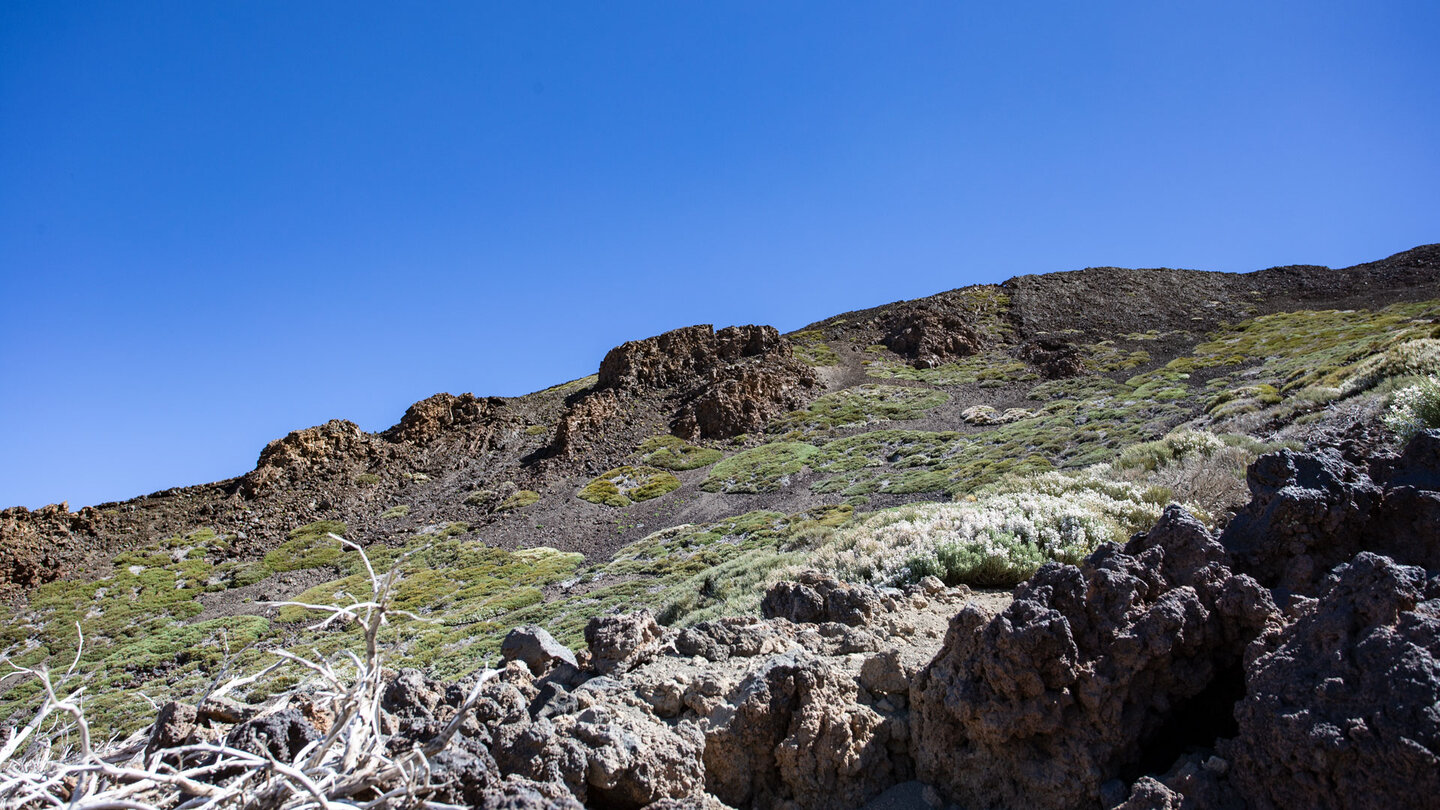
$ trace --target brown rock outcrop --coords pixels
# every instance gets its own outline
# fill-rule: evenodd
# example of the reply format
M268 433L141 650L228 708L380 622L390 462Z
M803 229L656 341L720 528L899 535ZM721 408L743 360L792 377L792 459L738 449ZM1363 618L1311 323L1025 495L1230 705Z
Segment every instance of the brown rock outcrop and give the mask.
M731 326L715 331L710 324L681 328L642 340L627 342L609 351L600 364L597 387L603 389L661 389L690 387L712 371L751 357L757 357L778 350L788 353L788 349L775 327L759 325Z
M45 506L32 511L20 506L0 510L0 562L0 594L10 590L27 589L52 581L64 573L66 561L80 544L78 538L93 531L95 511L92 507L84 507L77 513L70 512L66 503Z
M505 401L498 397L477 397L469 393L457 396L447 393L438 393L411 405L398 424L381 435L394 441L401 441L423 446L432 443L449 432L462 427L492 420L505 406Z
M1021 356L1035 366L1046 379L1058 379L1081 375L1085 371L1084 361L1077 347L1071 342L1058 338L1040 337L1025 345L1021 351Z
M332 420L322 425L292 432L283 438L270 442L261 452L256 468L241 478L241 491L251 498L279 486L293 485L313 476L327 476L364 467L385 457L384 442L365 432L349 420Z
M815 395L819 382L813 369L784 352L777 351L766 362L732 366L710 372L708 379L696 388L679 410L672 422L672 433L686 439L725 438L761 430L769 421L782 414L801 407Z
M888 318L883 344L900 355L910 358L916 368L931 368L951 360L965 357L978 353L983 345L983 338L960 315L943 311L924 304L901 308Z

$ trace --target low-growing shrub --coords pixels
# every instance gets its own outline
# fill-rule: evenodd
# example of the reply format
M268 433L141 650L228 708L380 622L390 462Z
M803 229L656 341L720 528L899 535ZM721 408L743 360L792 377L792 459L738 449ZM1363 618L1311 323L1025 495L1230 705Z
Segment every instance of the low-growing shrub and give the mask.
M871 384L867 384L825 395L815 400L806 410L792 412L773 420L766 431L773 434L783 434L793 430L809 431L826 430L886 420L906 420L921 418L926 410L947 402L949 395L944 392L932 389Z
M1353 373L1341 386L1342 392L1347 395L1370 390L1389 378L1432 375L1440 373L1440 340L1432 338L1422 338L1403 342L1389 348L1383 352L1369 357L1357 364Z
M910 583L932 574L953 585L962 583L988 587L1010 587L1025 579L1047 560L1076 563L1103 541L1124 542L1133 532L1149 528L1159 516L1162 506L1149 489L1087 475L1046 474L1030 477L1011 477L958 503L911 506L880 512L838 533L814 555L814 562L848 580L891 585Z
M579 498L593 503L615 507L625 507L632 503L656 498L680 488L680 481L673 474L656 468L643 466L626 466L607 471L590 482L577 493Z
M755 493L776 491L788 484L789 477L800 472L808 460L819 451L813 445L795 442L778 442L752 448L725 459L714 466L702 487L706 492Z
M497 512L504 512L529 506L537 502L541 497L538 492L530 490L520 490L507 497L496 509Z
M724 456L721 451L691 444L675 436L663 435L646 439L638 448L646 465L676 471L695 469L713 464Z
M1394 392L1390 398L1390 405L1383 417L1384 424L1406 442L1422 430L1440 427L1440 378L1428 377L1413 385Z
M355 483L361 486L370 486L380 483L381 479L380 476L372 473L364 473L356 476Z
M407 504L401 504L392 507L383 512L380 516L383 519L392 519L407 516L411 507Z
M291 531L286 542L267 553L264 558L264 567L273 572L283 572L332 565L339 561L343 553L341 545L329 537L330 532L343 535L347 526L341 521L318 521Z

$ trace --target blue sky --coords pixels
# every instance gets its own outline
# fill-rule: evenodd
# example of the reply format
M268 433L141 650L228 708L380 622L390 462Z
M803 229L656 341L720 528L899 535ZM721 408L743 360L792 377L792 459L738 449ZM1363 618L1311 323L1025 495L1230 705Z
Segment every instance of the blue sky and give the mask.
M786 331L835 313L1021 274L1105 264L1244 271L1286 263L1355 264L1440 238L1440 59L1433 50L1440 5L1432 2L683 3L4 3L0 14L0 505L87 504L243 474L269 439L338 416L375 431L395 423L409 403L439 391L516 395L591 373L609 346L690 323L771 323Z

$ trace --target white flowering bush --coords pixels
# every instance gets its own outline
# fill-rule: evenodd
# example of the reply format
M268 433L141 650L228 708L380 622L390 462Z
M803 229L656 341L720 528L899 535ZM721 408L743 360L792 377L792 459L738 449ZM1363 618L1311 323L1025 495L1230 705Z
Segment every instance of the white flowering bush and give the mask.
M963 583L983 587L1010 587L1029 577L1046 561L1077 563L1104 541L1124 542L1133 532L1147 529L1158 519L1162 506L1146 488L1082 474L1051 473L1024 479L1012 479L960 503L918 505L882 512L838 533L819 550L812 563L846 580L898 586L932 574L952 585Z
M1440 339L1424 338L1400 343L1381 353L1370 356L1356 365L1355 370L1342 386L1342 391L1347 395L1359 393L1375 387L1387 379L1400 377L1434 375L1440 372Z
M1440 427L1440 380L1433 376L1426 378L1419 383L1402 389L1393 394L1389 408L1382 418L1388 428L1407 441L1421 431L1430 428Z

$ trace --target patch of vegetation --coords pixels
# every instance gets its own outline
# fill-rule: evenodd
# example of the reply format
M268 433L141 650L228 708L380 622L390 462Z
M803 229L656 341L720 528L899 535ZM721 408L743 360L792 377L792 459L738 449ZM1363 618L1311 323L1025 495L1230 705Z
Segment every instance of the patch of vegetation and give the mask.
M838 365L840 361L839 355L834 351L826 341L822 332L818 330L807 330L790 334L788 338L792 345L795 356L803 362L815 367L822 367Z
M470 491L461 502L465 505L479 507L486 506L499 500L499 494L493 490L485 489Z
M773 420L766 430L771 433L782 434L792 431L813 432L889 420L908 420L922 417L925 411L946 402L950 396L946 392L930 389L870 384L828 394L817 399L804 411L795 411Z
M1093 372L1104 373L1135 369L1151 362L1151 356L1147 350L1126 350L1115 345L1114 341L1103 341L1086 347L1084 355L1085 368Z
M1406 442L1423 430L1440 427L1440 378L1428 377L1413 385L1399 390L1391 394L1389 407L1384 417L1384 424Z
M496 512L504 512L529 506L539 501L541 496L538 492L531 490L519 490L509 496L496 507Z
M589 502L614 507L625 507L634 502L649 500L671 492L680 487L680 481L672 473L646 466L625 466L607 471L590 482L578 492L578 497Z
M966 584L983 587L1010 587L1031 576L1042 563L1053 560L1076 564L1102 541L1124 541L1134 532L1152 526L1165 502L1143 488L1090 476L1052 473L1033 477L1008 477L959 503L914 505L875 513L826 539L805 563L833 571L846 580L891 585L911 583L931 574L951 585Z
M536 424L534 425L527 426L524 431L527 436L541 436L546 435L549 431L549 426Z
M643 454L643 464L675 471L680 471L700 468L714 463L724 457L721 451L691 444L677 437L669 435L658 435L645 440L638 448L638 452Z
M809 459L819 451L811 444L795 442L777 442L759 446L734 455L716 464L701 487L707 492L755 493L776 491L789 484L789 477L799 473Z
M356 476L355 483L360 486L372 486L380 483L381 479L378 475L371 473L364 473Z
M407 516L411 510L409 504L401 504L392 507L383 512L380 516L383 519L393 519Z
M905 363L893 360L870 361L866 363L866 372L870 377L907 379L924 382L934 385L951 386L977 383L984 387L991 387L1013 382L1037 380L1040 376L1026 363L1003 353L987 352L932 368L917 369Z
M317 521L290 531L287 541L264 555L264 567L271 572L282 572L335 565L344 553L341 544L328 536L332 533L343 537L348 529L341 521Z

